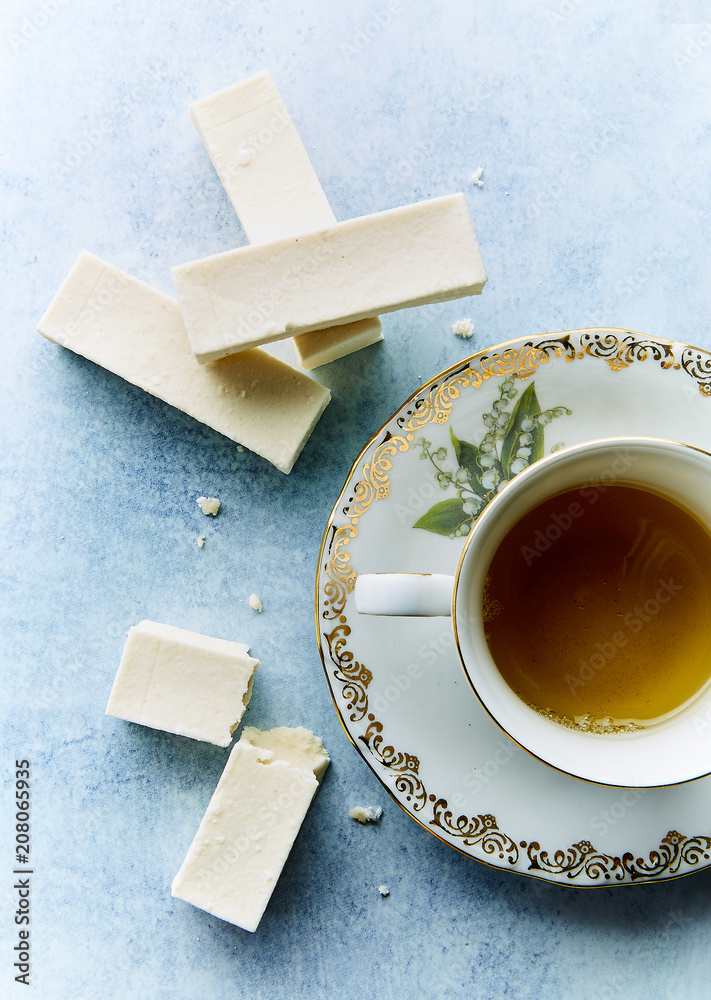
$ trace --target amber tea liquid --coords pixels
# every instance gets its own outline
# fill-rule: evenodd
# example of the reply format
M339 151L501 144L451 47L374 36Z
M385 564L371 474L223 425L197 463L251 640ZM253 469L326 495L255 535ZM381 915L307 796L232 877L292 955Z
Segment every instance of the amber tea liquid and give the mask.
M525 702L567 724L604 732L618 726L647 726L668 718L697 695L711 679L711 535L694 516L670 500L646 490L624 485L578 487L548 499L526 514L503 539L491 562L485 587L484 614L487 641L494 660L507 683Z

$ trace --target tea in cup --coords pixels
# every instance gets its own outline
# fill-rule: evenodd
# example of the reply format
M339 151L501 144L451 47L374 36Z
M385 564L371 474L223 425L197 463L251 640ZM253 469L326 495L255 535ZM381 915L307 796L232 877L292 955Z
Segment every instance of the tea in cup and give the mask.
M468 679L483 706L505 732L525 749L556 768L591 781L624 786L646 787L687 781L711 772L711 748L706 748L695 722L711 705L711 455L690 446L653 438L609 438L571 447L541 459L512 479L483 511L467 539L455 576L402 574L359 575L356 585L356 609L362 613L452 615L458 652Z

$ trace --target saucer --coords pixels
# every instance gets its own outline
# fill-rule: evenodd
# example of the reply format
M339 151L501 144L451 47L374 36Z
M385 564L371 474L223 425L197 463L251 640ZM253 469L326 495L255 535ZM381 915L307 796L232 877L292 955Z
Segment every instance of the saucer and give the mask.
M368 443L353 466L324 532L316 584L316 625L321 658L336 709L353 744L392 797L414 819L444 842L488 865L562 884L587 887L667 880L711 866L711 777L666 788L636 789L595 785L551 769L512 742L480 706L457 657L450 618L389 618L356 614L352 593L358 573L454 573L470 526L482 510L476 496L489 500L501 483L547 453L595 438L636 435L666 438L711 450L711 352L622 330L587 329L513 340L474 355L439 374L416 391ZM711 717L695 719L699 753L711 758ZM492 460L484 472L473 460L493 443Z

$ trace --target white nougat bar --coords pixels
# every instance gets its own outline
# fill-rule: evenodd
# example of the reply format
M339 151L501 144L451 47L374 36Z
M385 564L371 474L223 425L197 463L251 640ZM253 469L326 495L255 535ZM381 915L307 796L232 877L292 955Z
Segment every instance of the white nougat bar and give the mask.
M249 702L254 676L260 661L248 655L249 647L244 644L208 636L165 624L145 620L130 629L106 710L106 715L225 747L228 746Z
M250 243L255 244L269 242L333 225L336 220L296 128L269 72L265 70L251 77L192 103L189 109L191 118L233 205Z
M45 338L78 353L185 412L268 460L283 472L288 474L330 399L330 390L259 349L209 365L198 365L192 352L178 305L172 298L84 250L80 255L37 328Z
M369 315L481 293L487 279L464 195L454 194L339 223L327 229L263 245L239 248L171 269L181 309L195 357L202 363L302 332L356 321Z
M190 105L190 115L251 244L267 243L334 225L336 220L296 128L269 72L265 70ZM376 315L345 326L312 331L295 336L294 343L300 365L309 370L382 340L382 326Z
M246 726L239 742L235 745L184 861L172 884L172 895L249 931L256 930L321 779L329 763L329 758L320 739L304 728L279 727L265 732Z

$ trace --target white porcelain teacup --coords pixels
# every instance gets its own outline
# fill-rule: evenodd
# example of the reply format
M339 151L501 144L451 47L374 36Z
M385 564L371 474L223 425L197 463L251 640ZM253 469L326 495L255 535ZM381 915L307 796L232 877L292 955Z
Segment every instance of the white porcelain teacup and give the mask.
M434 574L360 574L355 587L355 605L359 613L400 616L452 616L457 649L467 677L485 710L516 743L549 765L574 776L599 783L628 787L649 787L676 784L711 773L711 738L704 738L711 715L711 683L707 683L669 718L633 731L591 732L557 723L522 700L501 676L488 647L483 611L485 582L492 559L504 538L526 513L548 498L572 489L615 483L644 489L671 500L692 514L711 536L711 455L689 445L654 438L624 437L598 440L564 449L539 460L512 479L482 512L469 535L454 576ZM709 676L711 672L711 647L709 651Z

